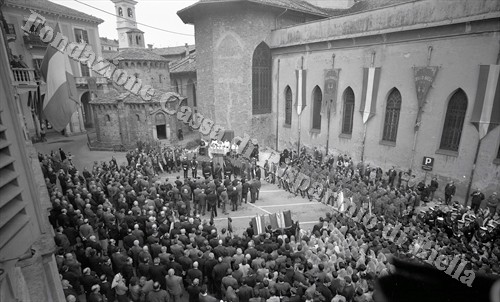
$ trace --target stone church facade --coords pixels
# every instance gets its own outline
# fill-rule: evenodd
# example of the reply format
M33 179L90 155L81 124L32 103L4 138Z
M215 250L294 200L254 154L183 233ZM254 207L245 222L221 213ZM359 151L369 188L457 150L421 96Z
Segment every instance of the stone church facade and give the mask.
M96 147L107 148L118 146L122 146L126 148L132 148L136 147L138 141L147 142L159 140L167 140L171 143L177 143L177 134L180 124L175 116L169 115L166 110L177 108L179 105L183 105L181 96L175 93L166 92L162 99L156 99L146 102L139 96L134 95L130 93L121 93L115 90L111 90L108 94L93 101L92 102L94 118L97 122L96 127L97 143Z
M135 78L135 83L130 87L143 87L149 85L162 95L156 95L151 101L145 101L138 95L131 93L116 85L111 85L107 91L90 101L95 127L96 138L91 143L91 147L95 149L124 148L134 148L138 141L146 142L159 141L171 143L177 143L178 139L177 135L179 128L185 133L189 131L189 127L182 122L178 122L176 117L169 115L164 111L171 107L176 108L183 105L188 105L188 100L175 91L171 84L171 77L169 65L169 60L155 53L152 49L144 47L144 41L143 32L137 29L137 25L135 21L135 6L138 2L131 0L113 0L117 11L117 28L119 36L119 50L115 53L108 53L108 60L116 66L116 70L113 75L114 78L127 77ZM128 82L134 82L129 78Z
M298 146L319 149L332 154L349 154L355 162L361 161L385 169L394 166L402 171L410 169L421 179L436 175L443 187L448 180L455 180L459 195L464 196L469 183L489 193L500 190L500 127L495 127L482 138L475 166L475 157L479 139L478 131L471 121L477 98L480 65L499 65L500 2L491 0L467 0L445 1L417 0L380 0L345 2L345 8L322 8L297 1L284 2L271 0L257 1L200 1L178 12L179 18L195 27L198 93L201 97L198 106L199 112L240 136L246 134L258 139L261 146L268 146L281 150L285 148L296 150ZM437 69L423 106L419 106L414 72L420 67ZM372 90L370 119L366 122L363 118L366 97L365 72L370 67L377 72L378 85ZM329 70L340 70L333 95L324 74ZM424 156L433 159L432 171L427 172L421 168ZM299 115L296 107L300 98L302 111ZM321 107L326 105L330 108L329 113ZM304 80L299 82L299 72Z

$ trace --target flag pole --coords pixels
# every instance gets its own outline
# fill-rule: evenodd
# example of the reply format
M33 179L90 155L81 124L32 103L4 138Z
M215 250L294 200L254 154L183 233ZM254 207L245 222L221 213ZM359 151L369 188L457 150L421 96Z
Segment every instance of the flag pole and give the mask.
M481 137L478 141L476 148L476 150L474 160L472 167L469 181L467 189L466 197L465 198L465 202L464 206L467 206L470 195L470 193L472 185L474 175L477 161L480 148L482 140L481 141Z
M276 137L275 148L278 152L279 148L278 149L279 141L279 107L280 109L279 98L280 94L279 89L279 85L280 65L280 59L278 59L277 64L278 64L277 69L277 91L276 89L277 95L277 105L276 114L277 112L276 121ZM286 111L285 114L286 116Z
M333 100L330 100L327 106L327 129L326 146L326 150L325 155L328 155L329 144L330 132L330 124L331 112L331 108ZM336 55L334 54L332 54L332 69L335 75L335 59Z
M302 108L299 115L298 113L298 134L297 153L299 157L300 155L300 149L301 131L301 118ZM302 55L301 60L301 70L303 70L304 61L304 57ZM304 100L302 100L301 104L297 104L297 106L301 106ZM302 83L299 83L299 85L302 85ZM297 97L303 97L298 95ZM303 78L301 78L302 80L303 82Z
M477 144L475 155L470 177L466 195L465 202L464 206L467 206L470 195L470 193L472 185L474 175L478 157L479 152L482 140L482 138L480 134L479 136L479 140ZM500 49L497 56L496 62L497 66L500 62Z
M416 146L420 127L422 114L423 112L423 107L425 103L426 101L424 98L424 104L423 103L421 107L419 103L419 106L417 116L414 129L415 130L414 135L412 151L412 154L410 168L412 172L413 170L414 163L416 152ZM433 48L434 47L430 46L428 48L427 62L427 66L430 66L431 59Z
M361 158L361 162L365 161L364 160L365 144L366 140L367 128L367 122L368 122L367 120L364 124L363 138L362 145ZM370 67L374 67L374 63L376 51L372 51L371 56L371 60Z

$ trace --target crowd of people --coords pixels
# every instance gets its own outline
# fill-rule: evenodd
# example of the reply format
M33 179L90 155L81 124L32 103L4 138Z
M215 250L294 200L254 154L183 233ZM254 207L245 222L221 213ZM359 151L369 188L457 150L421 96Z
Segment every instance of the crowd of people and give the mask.
M213 220L220 208L224 214L244 202L255 202L259 194L261 171L255 160L242 159L230 154L222 166L209 161L198 162L196 156L187 157L186 150L162 148L156 145L139 144L138 148L126 154L127 162L119 165L114 157L108 162L95 163L91 169L77 170L71 160L72 156L60 150L39 157L53 207L48 218L56 231L55 241L58 248L56 259L67 301L124 301L181 301L187 294L189 301L365 301L372 301L376 278L392 273L389 255L422 262L432 252L444 255L448 261L457 254L467 260L468 269L488 273L499 273L499 228L488 211L479 210L474 217L470 210L453 202L453 207L430 209L426 212L415 212L419 200L426 200L422 193L428 185L415 184L389 169L387 173L359 164L354 168L351 158L344 156L322 158L319 152L295 154L283 151L279 164L294 166L315 179L326 181L332 189L343 192L364 208L370 200L379 221L370 229L352 220L348 215L336 212L328 213L309 231L302 230L296 236L268 229L266 233L256 235L251 225L241 234L234 234L230 228L217 230ZM408 238L401 246L393 242L386 232L398 222L404 225ZM262 168L268 182L283 183L276 174L279 165L266 163ZM161 180L160 175L183 170L184 178ZM429 250L421 248L424 239L432 243ZM204 178L197 175L200 169Z
M396 171L393 167L387 171L361 163L354 165L352 159L346 155L340 155L335 158L331 156L324 159L319 151L296 153L285 150L280 155L279 165L271 165L268 179L291 191L295 189L286 179L280 179L276 172L279 167L289 166L311 177L312 182L321 182L326 187L322 190L330 189L336 193L342 192L346 197L351 197L358 209L369 208L381 223L364 233L361 238L368 238L372 244L380 244L382 249L404 259L432 264L428 259L436 259L436 255L443 257L448 265L457 256L468 264L466 268L478 273L499 274L500 245L499 200L497 193L493 192L488 198L477 188L471 195L471 206L466 207L454 200L456 188L452 180L444 187L444 199L437 197L436 192L439 184L435 176L426 184L424 180L416 181L416 177L409 171ZM390 242L387 236L381 240L395 225L400 225L408 237L401 247ZM365 227L354 222L347 214L337 213L348 220L343 222L349 224L347 232ZM434 200L433 205L425 210L419 210L422 202L427 203ZM293 192L310 198L307 192ZM424 243L429 243L429 249L423 249ZM352 214L355 218L357 212Z
M222 166L209 161L198 163L196 156L178 148L164 148L154 143L138 143L137 148L126 153L126 163L119 164L114 157L108 162L94 162L94 166L78 171L72 161L72 155L60 149L49 154L38 154L52 204L49 220L56 231L55 241L58 247L57 261L64 290L68 301L78 301L84 294L87 301L179 301L181 295L187 291L191 301L210 301L210 294L222 299L227 294L221 292L222 277L213 274L216 263L227 263L236 271L237 265L227 257L246 251L252 238L251 229L244 236L233 236L230 229L216 230L213 220L219 210L228 215L230 206L234 212L242 202L256 202L260 186L260 169L256 169L255 163L236 167L229 161ZM185 178L178 176L170 180L161 180L160 175L182 171ZM202 170L203 178L197 175L198 170Z

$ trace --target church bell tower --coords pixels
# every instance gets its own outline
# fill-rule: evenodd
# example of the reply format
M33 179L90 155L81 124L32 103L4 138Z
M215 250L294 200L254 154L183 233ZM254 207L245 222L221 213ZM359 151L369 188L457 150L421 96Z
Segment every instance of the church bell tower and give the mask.
M138 2L131 0L111 0L115 5L117 20L117 26L119 45L119 49L121 50L129 48L145 48L144 32L138 29L136 21L135 6Z

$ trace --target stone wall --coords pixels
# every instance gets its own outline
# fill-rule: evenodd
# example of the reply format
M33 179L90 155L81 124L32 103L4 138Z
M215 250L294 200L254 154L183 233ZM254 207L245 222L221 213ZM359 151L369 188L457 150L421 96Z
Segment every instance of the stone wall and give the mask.
M216 124L235 131L235 135L242 136L246 133L255 138L263 145L268 144L274 140L271 127L271 114L252 115L252 58L254 50L261 42L265 41L271 30L276 24L276 13L269 10L257 10L254 6L246 7L227 5L227 9L212 11L195 20L195 31L197 50L197 70L199 103L200 112L214 120Z
M187 131L187 126L178 121L176 116L171 116L162 110L159 102L147 103L135 103L118 100L115 104L92 104L97 124L96 131L98 147L110 147L122 145L126 148L134 148L139 140L144 142L158 139L155 116L162 113L165 117L165 128L167 133L167 137L164 141L172 144L177 142L177 131L178 127L183 127L183 131Z
M279 89L273 89L273 100L279 99L279 148L296 148L298 139L298 117L294 107L291 127L284 126L285 90L289 84L295 101L297 88L294 71L300 67L301 57L304 57L304 67L307 71L307 106L301 116L301 146L317 147L325 152L326 141L329 140L330 153L350 154L357 163L361 158L364 128L360 108L363 80L363 67L370 67L372 51L376 52L374 67L382 67L375 116L368 121L364 157L367 163L387 169L393 165L402 170L413 168L416 175L429 181L432 175L438 176L442 186L451 179L457 183L458 195L464 196L469 182L478 140L477 130L470 122L476 96L480 64L495 64L498 52L499 29L497 25L487 20L462 26L462 35L456 36L458 32L455 25L427 31L440 36L421 40L422 35L408 32L401 36L405 41L391 41L376 43L370 46L354 46L331 49L325 44L303 44L309 51L291 53L295 46L273 49L274 66L280 61L280 74L274 69L274 78L279 77ZM327 138L327 117L322 115L321 132L311 131L312 115L312 91L317 84L324 91L324 69L332 68L332 54L335 54L335 68L340 68L336 108L330 119L330 134ZM499 149L500 127L496 127L482 142L473 186L482 188L489 193L500 190L500 167L496 156ZM446 111L449 100L455 91L460 88L467 94L468 104L459 150L455 153L439 150ZM414 152L414 126L418 108L412 66L426 66L430 46L432 46L430 65L439 65L439 70L428 95ZM397 88L403 97L396 144L388 144L382 141L387 96L393 88ZM355 95L355 109L352 135L341 135L344 90L350 86ZM420 168L424 155L435 158L433 171L427 174ZM341 41L327 43L333 46ZM322 27L321 20L316 26Z
M128 61L126 62L120 62L119 68L123 69L130 76L136 75L142 81L143 85L150 85L156 89L164 89L170 91L172 91L170 83L170 75L167 62L143 61Z

